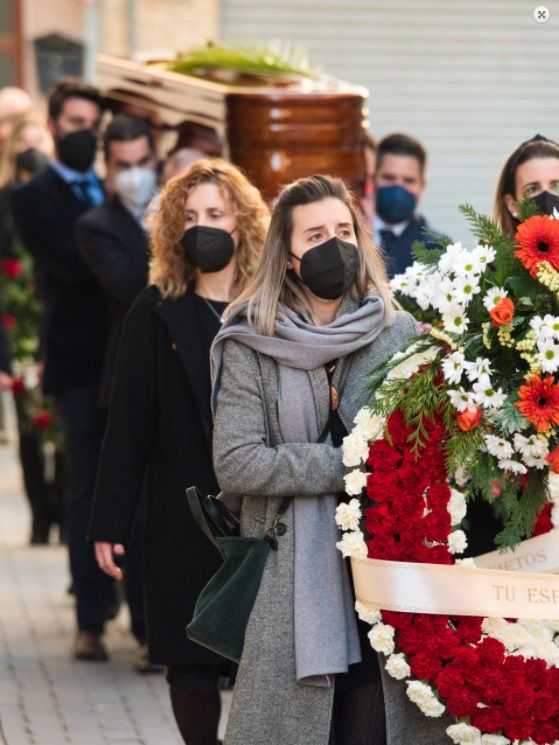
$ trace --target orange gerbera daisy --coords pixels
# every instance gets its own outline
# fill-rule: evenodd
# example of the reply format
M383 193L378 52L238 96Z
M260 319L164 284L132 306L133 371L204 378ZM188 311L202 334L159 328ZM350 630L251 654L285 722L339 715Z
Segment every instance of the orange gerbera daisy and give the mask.
M559 424L559 385L554 385L553 375L542 378L538 375L533 375L526 384L519 388L519 399L515 404L525 418L535 426L538 432L546 432L553 424Z
M551 219L547 216L536 215L530 218L519 225L515 237L516 242L519 247L514 253L520 260L525 268L529 270L532 277L536 277L539 263L547 261L555 270L559 270L559 220Z

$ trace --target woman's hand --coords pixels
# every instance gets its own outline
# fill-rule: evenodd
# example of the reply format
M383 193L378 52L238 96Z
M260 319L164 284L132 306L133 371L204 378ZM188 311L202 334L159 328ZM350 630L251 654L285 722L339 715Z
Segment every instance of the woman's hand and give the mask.
M122 579L123 575L122 570L115 564L113 556L124 556L125 550L123 544L115 544L108 542L95 541L94 544L95 556L100 569L110 576L118 580Z

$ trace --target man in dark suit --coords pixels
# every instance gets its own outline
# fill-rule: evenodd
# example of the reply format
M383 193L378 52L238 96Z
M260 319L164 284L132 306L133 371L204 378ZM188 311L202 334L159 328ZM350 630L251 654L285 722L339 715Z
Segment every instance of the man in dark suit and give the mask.
M108 658L102 635L113 587L98 567L86 536L100 446L105 423L104 414L98 406L98 392L108 333L108 309L105 294L78 251L74 235L76 221L89 209L104 202L103 187L93 168L104 101L98 90L79 81L65 80L57 84L50 95L48 105L48 124L55 141L55 156L44 172L14 192L11 199L14 221L23 243L34 260L45 308L41 338L44 367L43 386L45 393L51 394L64 432L69 471L68 539L71 571L76 598L78 632L75 639L74 656L79 659L103 660Z
M119 115L107 126L104 136L104 149L107 181L110 185L113 196L102 205L91 210L78 220L76 234L78 248L86 264L107 295L111 313L110 328L100 391L100 403L104 408L108 408L124 319L134 299L147 286L149 246L143 223L144 212L155 193L157 160L154 142L150 127L142 120ZM126 551L125 583L132 624L132 630L140 645L140 650L135 665L138 672L149 672L159 669L149 663L147 655L144 608L142 560L143 519L139 509L132 540Z
M404 134L393 134L384 138L378 145L375 175L374 174L375 194L374 238L377 244L382 246L385 252L388 273L390 277L402 272L413 263L412 246L415 241L422 241L429 247L435 245L433 236L438 236L432 230L424 217L417 213L417 206L426 188L426 151L418 141Z

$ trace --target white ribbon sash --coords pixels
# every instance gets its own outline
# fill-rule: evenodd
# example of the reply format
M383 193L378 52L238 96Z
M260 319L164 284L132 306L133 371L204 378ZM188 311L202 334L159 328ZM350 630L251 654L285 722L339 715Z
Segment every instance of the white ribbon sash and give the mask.
M542 535L523 541L513 550L507 550L503 552L495 551L475 557L475 566L491 569L499 569L510 571L547 573L554 573L559 571L559 530L554 529Z
M351 561L356 599L379 609L417 613L554 620L559 620L559 576L540 573L519 572L454 565L449 566L420 563L400 562L352 557Z

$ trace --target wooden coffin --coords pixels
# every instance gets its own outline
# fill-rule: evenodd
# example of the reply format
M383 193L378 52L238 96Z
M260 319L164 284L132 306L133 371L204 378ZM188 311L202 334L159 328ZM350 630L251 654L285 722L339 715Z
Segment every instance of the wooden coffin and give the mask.
M350 187L359 193L365 179L363 153L363 130L367 126L366 89L329 78L317 81L303 80L279 87L237 86L214 82L100 54L96 68L96 82L108 96L152 109L165 124L179 129L187 121L213 129L224 144L224 156L242 168L270 201L274 199L282 185L302 176L325 173L342 177Z

